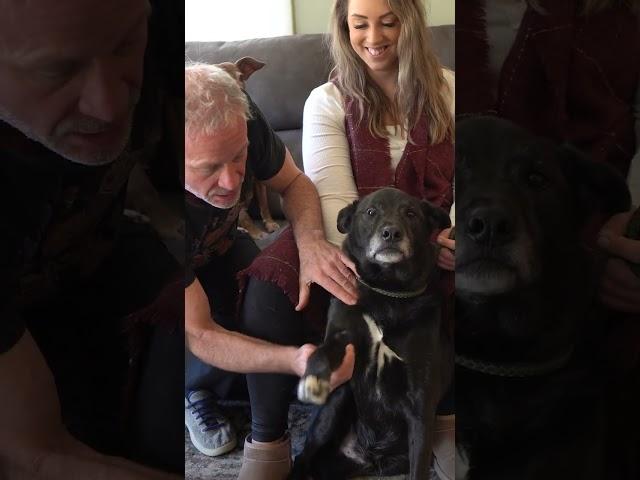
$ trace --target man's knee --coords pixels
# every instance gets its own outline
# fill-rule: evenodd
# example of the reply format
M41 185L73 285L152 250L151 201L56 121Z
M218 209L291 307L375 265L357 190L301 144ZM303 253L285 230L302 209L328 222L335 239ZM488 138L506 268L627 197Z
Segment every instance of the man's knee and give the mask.
M297 345L303 342L304 327L301 313L295 311L294 306L282 289L273 283L251 277L248 281L240 315L241 331L246 334L280 344Z

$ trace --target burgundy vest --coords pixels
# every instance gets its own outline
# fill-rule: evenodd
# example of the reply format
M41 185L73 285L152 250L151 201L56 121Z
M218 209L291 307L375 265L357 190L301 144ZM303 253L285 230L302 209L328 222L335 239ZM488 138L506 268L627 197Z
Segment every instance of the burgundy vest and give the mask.
M410 132L412 142L408 142L394 174L392 170L388 139L375 137L369 132L366 113L360 123L357 103L354 99L347 97L345 103L345 125L355 182L360 198L383 187L395 187L413 196L426 200L448 211L453 202L454 152L450 139L435 145L430 145L428 135L428 125L426 115L422 115L415 127Z
M638 18L622 5L588 16L579 14L577 0L539 0L545 12L541 15L529 6L523 17L518 33L498 78L493 78L490 72L483 0L469 0L459 3L456 13L456 115L494 114L511 120L540 135L559 141L566 141L587 152L596 160L611 163L625 176L635 149L633 103L640 79L640 31Z
M434 145L429 145L426 114L422 116L416 126L411 132L413 143L408 142L393 176L392 171L388 139L374 137L368 130L366 117L358 124L357 102L347 96L344 103L345 113L345 127L356 186L360 197L384 187L392 186L400 189L416 197L427 200L448 211L453 202L454 154L453 144L450 140ZM276 241L260 253L249 268L239 273L241 287L249 276L273 283L282 288L293 304L297 304L299 293L299 257L292 231L289 226Z

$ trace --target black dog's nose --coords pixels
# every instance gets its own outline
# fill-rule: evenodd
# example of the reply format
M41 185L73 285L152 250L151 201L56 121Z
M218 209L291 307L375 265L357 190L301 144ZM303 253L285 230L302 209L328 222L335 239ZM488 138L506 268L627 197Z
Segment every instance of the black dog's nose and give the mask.
M492 245L495 246L504 244L510 241L514 238L515 234L514 224L507 213L503 208L494 206L485 206L481 207L477 207L471 211L467 224L467 235L478 244Z
M382 237L385 241L392 242L396 242L402 240L402 234L401 230L397 227L392 225L387 225L382 228Z

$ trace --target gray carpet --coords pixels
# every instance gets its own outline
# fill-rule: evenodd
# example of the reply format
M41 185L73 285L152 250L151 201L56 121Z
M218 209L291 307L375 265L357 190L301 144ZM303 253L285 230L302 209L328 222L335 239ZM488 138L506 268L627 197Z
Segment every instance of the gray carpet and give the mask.
M250 410L247 402L227 402L222 407L236 428L238 435L238 446L228 454L214 458L203 455L192 446L188 433L185 428L185 480L236 480L242 461L242 448L245 436L250 432ZM292 441L292 451L295 457L303 448L304 438L312 407L293 402L289 412L289 422ZM395 476L393 477L381 477L387 480L404 480L406 476ZM432 472L432 479L437 480L437 476Z
M222 407L235 427L238 434L238 446L230 453L222 456L213 458L202 455L191 444L188 433L185 428L185 478L189 480L235 480L238 474L242 459L242 448L245 436L250 432L250 410L247 402L228 402ZM289 422L292 439L292 450L294 455L301 451L304 440L304 434L311 410L309 406L293 403L289 412Z

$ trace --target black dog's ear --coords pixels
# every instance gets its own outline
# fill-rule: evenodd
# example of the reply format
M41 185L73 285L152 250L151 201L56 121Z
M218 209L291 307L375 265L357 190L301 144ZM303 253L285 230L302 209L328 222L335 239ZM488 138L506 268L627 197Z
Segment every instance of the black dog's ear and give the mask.
M572 190L576 201L576 208L578 216L577 220L581 222L593 213L599 212L608 216L629 210L631 205L631 196L627 185L622 175L610 165L590 160L586 155L570 145L564 144L560 149L561 162L566 179Z
M344 234L349 233L351 226L353 214L355 213L359 201L357 200L348 206L341 209L338 215L337 223L337 227L339 232Z
M447 212L441 208L434 205L427 201L422 201L421 204L422 210L425 217L432 225L434 228L441 229L447 228L451 226L451 221L449 216Z

